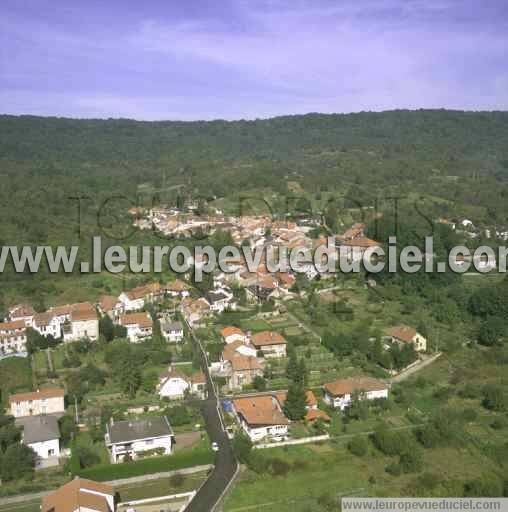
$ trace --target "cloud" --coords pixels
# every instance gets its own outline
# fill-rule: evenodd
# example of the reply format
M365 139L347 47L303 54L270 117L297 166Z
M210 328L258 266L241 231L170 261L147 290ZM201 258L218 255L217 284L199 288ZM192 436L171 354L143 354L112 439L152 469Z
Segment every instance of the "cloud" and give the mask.
M337 112L399 108L440 107L474 109L506 109L508 105L506 55L508 51L507 9L502 2L492 2L484 6L471 1L367 0L360 2L239 0L217 4L215 10L198 1L175 5L168 2L150 4L138 10L133 3L123 17L114 16L115 2L104 4L91 2L88 9L74 7L61 13L49 23L41 21L38 11L20 15L19 9L7 9L0 30L4 35L0 60L0 110L13 113L30 112L76 116L131 117L142 119L163 119L252 118L312 111Z

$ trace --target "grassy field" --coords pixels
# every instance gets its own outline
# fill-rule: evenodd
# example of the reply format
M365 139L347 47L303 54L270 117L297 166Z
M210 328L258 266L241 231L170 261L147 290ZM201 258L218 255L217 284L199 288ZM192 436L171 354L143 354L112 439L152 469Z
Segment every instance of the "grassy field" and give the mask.
M30 358L12 357L0 361L0 385L2 402L5 406L7 403L9 394L17 392L32 390L32 372L30 362Z

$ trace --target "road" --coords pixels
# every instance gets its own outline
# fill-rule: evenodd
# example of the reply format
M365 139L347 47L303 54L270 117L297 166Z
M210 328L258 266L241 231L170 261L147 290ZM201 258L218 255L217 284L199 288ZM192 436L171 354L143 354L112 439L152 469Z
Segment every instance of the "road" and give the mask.
M406 379L415 373L421 370L426 367L432 363L443 354L439 352L422 361L418 364L400 373L391 379L391 382L394 383L400 382Z
M189 329L192 337L195 349L201 353L201 365L207 379L208 398L202 402L202 410L208 435L212 442L218 442L219 450L216 455L215 466L210 476L200 488L195 496L185 510L187 512L210 512L216 510L216 506L221 500L238 470L238 464L233 453L230 441L224 429L219 400L208 369L208 359L199 339L195 335L191 329Z

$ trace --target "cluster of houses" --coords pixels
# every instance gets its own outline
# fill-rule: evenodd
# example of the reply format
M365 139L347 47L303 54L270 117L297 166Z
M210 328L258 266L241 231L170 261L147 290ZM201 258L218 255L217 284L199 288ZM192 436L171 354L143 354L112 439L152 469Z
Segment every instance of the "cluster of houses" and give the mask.
M224 404L226 410L234 415L242 429L249 437L252 442L269 441L280 441L286 439L289 434L290 421L284 413L284 404L287 396L287 392L266 392L268 393L237 398ZM367 400L388 399L389 385L380 380L368 377L359 377L334 381L323 386L323 401L330 407L343 411L351 405L354 395L358 394L359 398ZM309 389L306 393L307 400L305 422L312 423L320 419L325 422L330 422L331 418L326 412L319 409L316 397Z
M16 425L22 428L22 443L33 449L39 460L51 460L55 466L61 453L60 441L59 418L63 415L65 410L64 397L65 393L62 388L48 388L31 392L14 394L9 397L9 408L8 413L15 418Z
M23 304L17 305L9 309L7 321L0 323L0 355L26 355L27 333L27 328L31 328L44 336L51 336L62 339L66 342L70 342L85 338L95 341L99 334L99 319L96 308L90 302L84 302L53 307L42 313L37 313L31 305Z
M244 386L252 384L257 376L262 376L265 364L265 359L287 357L287 341L282 335L274 331L264 331L254 334L244 332L235 326L229 326L222 329L221 335L225 345L219 362L211 363L210 370L212 375L226 379L228 390L233 391L241 390Z

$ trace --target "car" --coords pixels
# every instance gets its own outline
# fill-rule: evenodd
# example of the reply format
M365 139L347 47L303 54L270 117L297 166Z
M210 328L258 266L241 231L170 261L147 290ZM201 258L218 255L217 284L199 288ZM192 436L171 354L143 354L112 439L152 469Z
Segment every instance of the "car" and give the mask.
M211 446L212 450L216 452L219 451L219 446L217 442L212 442Z

